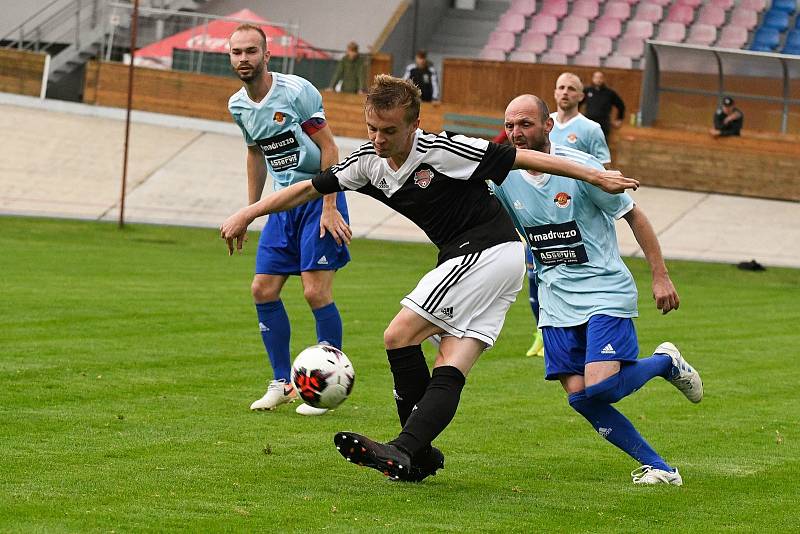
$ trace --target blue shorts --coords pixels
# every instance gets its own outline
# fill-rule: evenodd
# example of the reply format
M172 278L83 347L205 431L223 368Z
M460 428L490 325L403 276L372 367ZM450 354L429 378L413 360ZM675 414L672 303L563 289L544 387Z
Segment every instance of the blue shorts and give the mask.
M302 272L320 270L336 270L345 266L351 259L346 245L338 245L333 237L327 232L324 238L319 238L323 199L319 198L286 211L270 215L260 237L256 258L256 274L297 275ZM345 220L349 223L349 215L344 193L337 193L337 208Z
M632 319L615 317L604 315L591 316L587 323L572 327L542 327L545 353L545 380L558 380L560 375L584 375L585 364L602 361L637 361L639 351L637 335Z

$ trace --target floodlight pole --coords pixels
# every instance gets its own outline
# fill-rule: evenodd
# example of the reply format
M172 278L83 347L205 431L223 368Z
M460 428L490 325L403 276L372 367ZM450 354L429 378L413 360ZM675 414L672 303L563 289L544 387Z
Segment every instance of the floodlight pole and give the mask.
M139 0L134 0L131 18L131 31L130 54L129 72L127 102L126 115L124 149L122 179L119 218L118 225L121 230L124 226L124 213L126 189L129 147L130 127L130 121L132 105L134 69L134 55L136 46L138 23L138 12Z

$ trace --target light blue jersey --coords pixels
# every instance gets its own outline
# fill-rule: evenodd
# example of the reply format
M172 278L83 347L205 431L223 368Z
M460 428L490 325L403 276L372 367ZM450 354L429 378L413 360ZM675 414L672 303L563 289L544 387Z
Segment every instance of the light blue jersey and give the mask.
M599 124L589 119L580 113L562 124L557 121L557 111L550 115L554 122L554 126L549 135L551 144L564 146L591 154L603 164L611 162L609 149L606 142L605 136Z
M518 229L525 237L533 253L539 280L540 326L570 327L586 323L591 316L598 314L624 318L637 316L637 291L631 273L620 258L614 220L621 217L633 208L633 199L627 194L612 195L584 182L556 175L531 175L522 169L510 172L501 186L493 186L494 192L511 216ZM553 145L551 153L584 165L603 168L597 159L585 153L562 146Z
M274 189L278 190L303 180L309 179L320 172L320 149L303 130L302 124L312 118L325 119L320 92L310 83L301 77L272 72L272 84L270 90L261 102L256 103L250 99L244 87L230 98L228 106L233 119L240 128L248 146L259 145L265 156L274 185Z

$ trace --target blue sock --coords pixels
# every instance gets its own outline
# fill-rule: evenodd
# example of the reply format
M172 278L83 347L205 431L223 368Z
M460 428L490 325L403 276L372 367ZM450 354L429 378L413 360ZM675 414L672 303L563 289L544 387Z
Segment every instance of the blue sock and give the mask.
M538 325L539 317L538 284L537 286L536 272L530 269L528 270L529 292L529 301L532 311Z
M674 471L665 461L647 442L638 432L627 418L608 403L588 398L582 390L581 392L570 394L568 398L570 406L587 419L597 432L608 441L632 457L643 465L650 465L657 469L669 471Z
M291 378L290 336L291 332L288 316L281 300L271 302L257 303L256 307L262 339L270 360L275 380L283 380L290 382Z
M659 376L666 378L672 367L672 359L668 356L659 354L640 359L634 362L622 364L620 372L594 385L585 388L586 398L611 404L616 402L636 391L652 378Z
M312 310L316 321L316 329L318 342L326 342L337 348L342 349L342 321L338 310L334 302L317 309Z

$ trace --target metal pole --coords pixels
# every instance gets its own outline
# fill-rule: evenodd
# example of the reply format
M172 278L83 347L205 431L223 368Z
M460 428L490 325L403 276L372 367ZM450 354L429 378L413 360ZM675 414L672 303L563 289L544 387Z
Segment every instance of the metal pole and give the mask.
M134 68L134 55L136 47L137 32L138 26L138 14L139 0L134 0L132 13L131 28L130 58L126 116L122 180L119 217L118 225L121 230L124 226L124 212L126 189L127 173L129 149L130 125L130 120L132 104Z
M787 61L782 58L780 59L783 75L783 105L782 109L781 132L782 134L786 134L788 129L789 103L788 101L790 96L790 82Z

